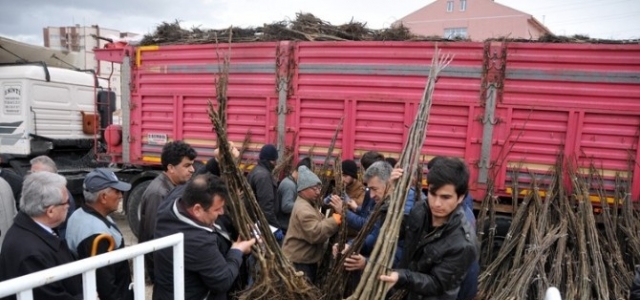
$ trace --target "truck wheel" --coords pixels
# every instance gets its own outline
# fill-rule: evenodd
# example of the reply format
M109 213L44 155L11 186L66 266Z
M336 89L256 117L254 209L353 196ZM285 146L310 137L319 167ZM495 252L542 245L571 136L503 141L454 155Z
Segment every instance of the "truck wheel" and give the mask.
M493 256L487 259L489 262L493 262L497 256L505 240L511 225L512 220L510 216L502 215L496 215L496 220L495 218L496 226L495 233L493 241L493 245L491 245ZM484 229L485 237L489 237L489 228L490 224L486 224L486 228Z
M147 188L151 182L151 180L147 180L134 186L130 193L128 198L127 209L127 219L130 227L135 236L138 238L139 232L138 232L140 220L141 208L141 204L142 196Z

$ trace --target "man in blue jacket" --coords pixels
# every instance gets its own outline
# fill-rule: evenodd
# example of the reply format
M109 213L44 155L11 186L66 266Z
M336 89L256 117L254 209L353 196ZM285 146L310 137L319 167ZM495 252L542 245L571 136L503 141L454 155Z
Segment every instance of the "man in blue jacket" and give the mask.
M69 219L66 237L70 250L81 259L92 256L92 250L94 242L99 235L107 234L114 238L115 249L121 249L125 247L125 243L122 233L113 220L109 215L117 210L125 192L129 191L132 186L128 183L120 181L112 171L104 168L99 168L87 174L83 184L85 202L82 207L75 211ZM133 291L129 289L131 282L131 273L128 261L123 261L96 269L96 275L98 295L101 300L124 300L133 299ZM109 244L105 239L98 243L97 254L108 252Z

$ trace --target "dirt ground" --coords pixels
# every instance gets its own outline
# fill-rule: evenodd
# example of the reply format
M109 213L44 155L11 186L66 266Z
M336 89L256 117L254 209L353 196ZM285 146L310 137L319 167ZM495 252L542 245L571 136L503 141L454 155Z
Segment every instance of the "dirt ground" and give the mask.
M137 244L137 239L131 230L127 221L126 216L123 211L121 206L119 210L111 215L119 229L120 229L124 237L125 241L125 245L129 246ZM146 294L145 299L152 299L152 285L148 284L146 286Z

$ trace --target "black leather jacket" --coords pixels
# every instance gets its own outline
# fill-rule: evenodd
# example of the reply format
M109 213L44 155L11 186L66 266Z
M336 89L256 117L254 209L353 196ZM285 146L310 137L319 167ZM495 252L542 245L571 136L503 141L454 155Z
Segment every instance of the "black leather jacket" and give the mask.
M435 228L431 226L431 212L425 200L417 202L408 217L405 228L405 248L403 257L398 266L399 279L396 287L407 289L409 293L407 299L429 299L456 300L460 286L472 262L477 259L478 253L475 234L465 217L463 209L459 207L452 213L448 221L442 226Z

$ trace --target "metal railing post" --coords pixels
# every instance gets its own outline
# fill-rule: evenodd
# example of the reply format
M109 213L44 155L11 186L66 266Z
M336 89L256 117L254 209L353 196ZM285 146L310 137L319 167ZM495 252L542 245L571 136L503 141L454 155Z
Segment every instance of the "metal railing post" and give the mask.
M184 240L180 240L180 242L173 246L173 266L174 292L174 300L184 300L185 295L184 284Z
M97 299L97 295L96 274L96 269L95 269L84 272L82 275L83 285L83 298L86 299Z
M17 294L17 300L33 300L33 291L32 289L28 289L28 290L23 291Z
M145 299L146 294L145 285L145 280L144 259L144 255L134 257L133 262L133 279L134 299Z

